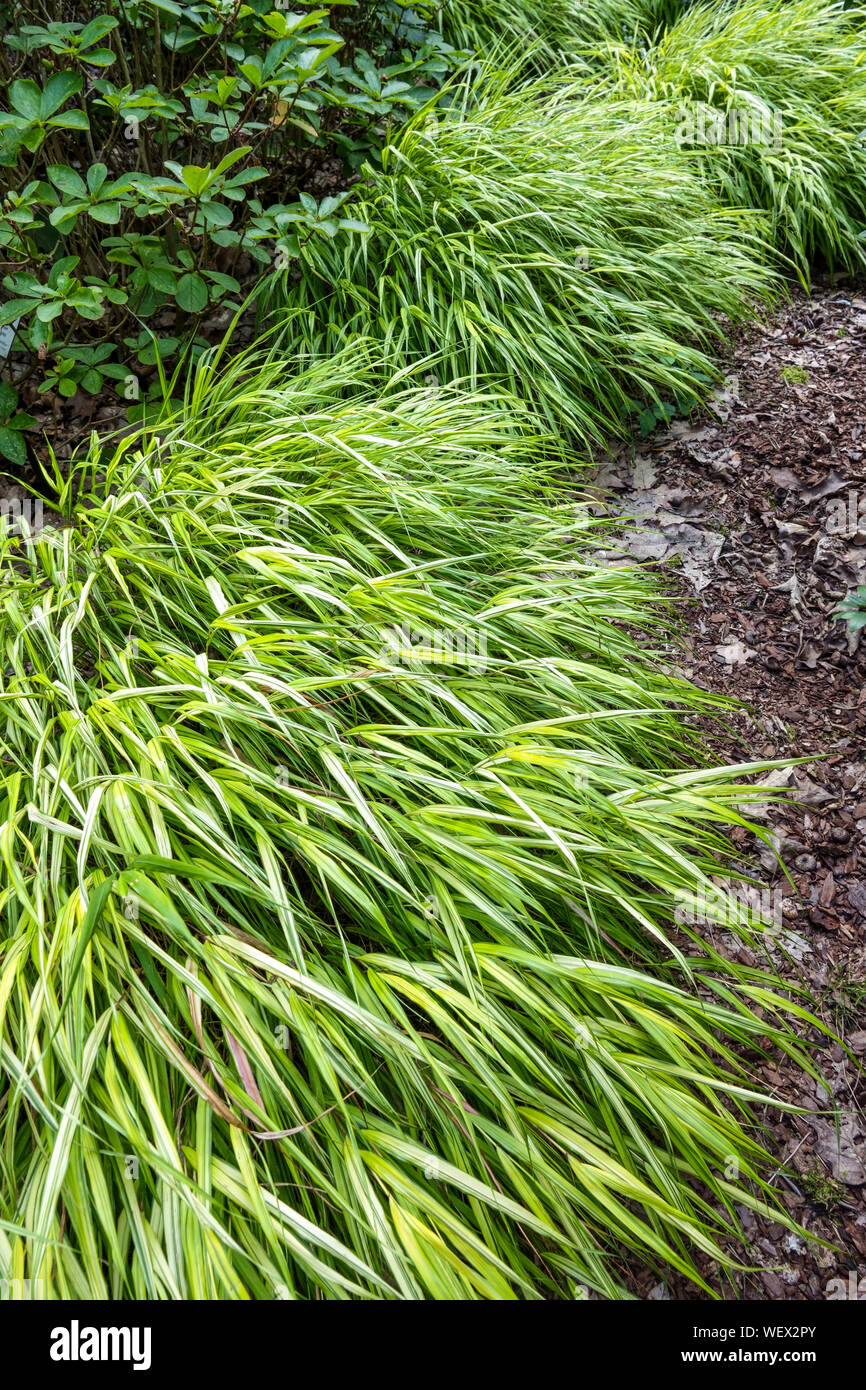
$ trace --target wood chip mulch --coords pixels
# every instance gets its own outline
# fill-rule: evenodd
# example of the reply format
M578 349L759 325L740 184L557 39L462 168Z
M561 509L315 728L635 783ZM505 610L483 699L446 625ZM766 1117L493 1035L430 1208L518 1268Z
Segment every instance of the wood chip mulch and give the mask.
M805 764L772 777L790 801L765 805L761 818L791 877L786 879L771 849L745 829L732 832L738 861L776 896L786 951L775 948L772 958L784 979L805 989L804 1004L844 1041L845 1046L802 1028L824 1082L816 1083L782 1056L755 1057L756 1083L776 1097L804 1108L801 1116L766 1112L767 1143L785 1169L776 1180L781 1203L811 1236L809 1240L742 1210L746 1242L737 1253L755 1268L724 1284L709 1264L704 1277L727 1298L806 1301L866 1295L866 694L866 629L859 642L835 616L837 603L866 576L866 287L839 281L815 285L811 298L797 291L782 311L734 342L725 385L710 414L673 422L669 430L609 454L596 476L608 510L629 519L610 560L636 558L674 577L687 633L676 666L696 685L744 702L721 729L713 723L712 743L720 762L804 758ZM631 1277L640 1298L693 1299L705 1296L684 1281L640 1270ZM715 930L714 945L747 964L760 962L730 932Z

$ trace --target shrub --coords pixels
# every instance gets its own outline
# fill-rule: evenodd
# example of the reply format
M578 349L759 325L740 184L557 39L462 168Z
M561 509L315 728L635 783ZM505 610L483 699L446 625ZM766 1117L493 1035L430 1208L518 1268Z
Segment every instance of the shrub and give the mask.
M735 4L705 4L690 9L647 50L613 45L609 55L618 92L659 101L667 111L668 141L693 149L702 177L730 205L767 210L777 244L796 264L804 279L815 260L855 270L865 264L864 223L866 218L866 59L862 45L866 11L826 0L741 0Z
M391 367L439 353L447 380L497 377L537 403L549 423L585 440L622 427L627 413L640 405L677 397L692 401L717 373L705 350L724 330L721 315L741 320L772 283L748 217L721 210L688 169L688 158L660 143L658 112L650 105L594 98L591 86L531 84L510 92L489 78L485 87L473 82L439 118L424 110L407 124L345 206L371 230L348 243L309 242L297 267L274 279L273 298L286 304L292 352L327 355L353 339L376 341Z
M65 1298L534 1298L593 1289L620 1298L622 1248L696 1278L695 1251L724 1261L717 1239L736 1230L735 1203L760 1204L762 1151L742 1119L752 1093L736 1045L792 1046L774 1020L787 1006L758 975L697 949L687 964L665 937L675 895L700 893L718 868L719 828L748 794L730 770L674 770L690 749L674 708L707 700L661 672L625 631L662 618L641 574L592 564L590 520L550 492L537 440L504 403L404 387L379 402L363 397L354 367L339 359L292 378L285 363L235 363L222 378L201 363L182 416L104 458L96 448L64 487L69 527L2 541L0 838L4 967L0 1041L6 1077L0 1263Z
M341 212L348 180L363 158L373 158L388 124L428 101L457 58L436 34L418 34L416 45L396 47L380 25L346 38L331 26L328 6L303 5L295 13L268 0L244 3L118 0L46 21L42 6L9 6L2 0L0 14L6 32L0 52L7 109L0 111L0 162L9 185L0 207L0 325L16 325L13 365L17 376L36 373L42 390L97 393L109 382L132 403L151 385L158 395L157 355L170 362L190 340L200 352L208 343L198 330L215 313L227 322L262 267L289 263L305 238L348 236L356 225Z

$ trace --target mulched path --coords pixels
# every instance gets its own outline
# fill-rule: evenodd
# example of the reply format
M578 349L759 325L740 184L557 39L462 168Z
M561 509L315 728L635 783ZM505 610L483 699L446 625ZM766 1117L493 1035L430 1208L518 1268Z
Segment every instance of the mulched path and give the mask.
M790 801L765 805L761 818L791 875L786 879L770 849L745 829L732 833L738 861L774 894L786 951L775 945L772 958L784 979L805 989L806 1005L844 1040L848 1049L804 1029L825 1084L815 1083L783 1057L756 1057L756 1084L808 1112L795 1117L766 1112L768 1144L788 1171L777 1178L781 1202L810 1235L831 1243L829 1249L743 1211L746 1262L756 1267L723 1286L711 1265L704 1271L709 1283L729 1298L817 1300L866 1293L866 650L833 614L840 599L866 577L866 287L838 280L814 286L811 299L798 290L780 314L741 335L732 348L725 388L710 412L610 454L596 475L608 509L626 520L613 563L625 553L674 577L686 631L678 669L698 686L745 702L722 727L707 723L719 761L805 758L803 767L771 776ZM704 1296L676 1276L660 1284L658 1274L638 1271L631 1282L639 1298L695 1299ZM715 945L746 964L757 963L729 932L714 928Z

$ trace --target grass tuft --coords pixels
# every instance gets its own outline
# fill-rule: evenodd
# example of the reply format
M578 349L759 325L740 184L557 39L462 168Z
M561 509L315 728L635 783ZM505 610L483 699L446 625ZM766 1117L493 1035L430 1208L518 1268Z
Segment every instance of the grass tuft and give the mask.
M471 50L485 58L504 44L517 42L524 48L531 45L536 61L556 62L588 43L612 39L631 38L640 33L652 33L658 25L679 12L682 0L594 0L590 5L581 0L443 0L437 20L445 37L457 47Z
M548 425L583 441L624 429L632 411L646 405L696 400L718 373L708 353L724 332L724 321L742 319L772 290L754 220L749 214L722 210L689 169L689 156L665 145L659 111L653 105L595 97L592 86L530 84L513 92L490 78L465 86L448 112L423 111L402 130L353 195L352 214L372 229L346 244L315 238L305 246L300 271L274 276L271 297L281 305L291 353L324 358L353 340L373 343L391 371L437 353L443 378L477 384L493 378L534 402Z
M104 459L96 448L64 486L65 529L0 540L1 923L0 1056L6 1080L0 1168L0 1273L42 1280L49 1298L533 1299L594 1291L619 1299L628 1252L702 1282L697 1256L728 1262L719 1242L736 1233L735 1205L764 1203L766 1160L750 1115L749 1048L794 1047L783 1023L792 1008L759 973L727 963L696 941L685 957L669 941L674 902L709 890L725 823L740 823L741 769L697 769L678 711L707 703L626 635L638 625L662 638L666 617L643 574L593 563L593 521L549 482L548 440L534 436L508 402L406 385L375 401L353 362L340 358L292 376L282 361L197 367L183 412Z
M735 4L702 4L689 9L647 49L638 43L612 44L607 55L617 92L659 102L666 114L669 146L675 146L679 135L690 140L703 179L729 205L767 211L777 245L796 265L805 282L815 261L856 271L866 265L866 52L863 41L866 13L860 5L845 6L840 0L740 0ZM714 112L723 118L722 143L705 143L709 136L695 135L702 113L704 132L715 132Z

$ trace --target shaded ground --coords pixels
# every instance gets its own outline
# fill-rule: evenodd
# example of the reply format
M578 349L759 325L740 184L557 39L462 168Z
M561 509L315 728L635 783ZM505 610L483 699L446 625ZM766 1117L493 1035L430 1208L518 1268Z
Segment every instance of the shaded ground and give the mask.
M866 630L859 644L833 614L837 604L866 574L866 289L817 286L810 301L799 292L785 311L737 341L714 415L673 423L669 431L614 454L599 471L598 483L613 492L613 510L637 518L622 537L623 550L649 564L676 567L687 633L680 670L700 687L746 701L721 737L713 735L720 761L804 757L805 766L770 776L797 804L765 806L761 815L791 877L786 879L770 849L745 830L733 832L744 869L764 881L786 950L774 945L773 958L785 978L806 988L805 1004L844 1039L848 1050L808 1032L826 1088L807 1079L783 1057L756 1058L757 1078L768 1092L807 1111L800 1116L767 1115L770 1144L791 1173L779 1178L781 1201L808 1232L835 1245L831 1251L742 1212L755 1269L724 1289L727 1297L813 1300L857 1296L866 1299L866 1091L863 1063L866 1052ZM666 1286L648 1273L634 1280L640 1298L694 1298L700 1294L676 1278ZM715 944L746 964L755 959L728 931L713 928ZM709 1265L705 1277L718 1288L717 1276Z

